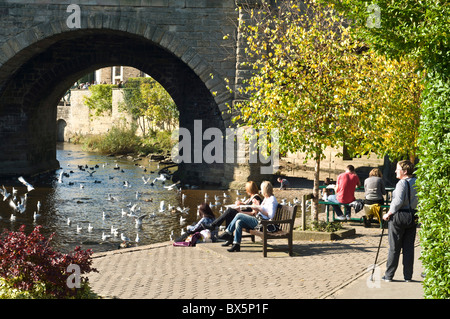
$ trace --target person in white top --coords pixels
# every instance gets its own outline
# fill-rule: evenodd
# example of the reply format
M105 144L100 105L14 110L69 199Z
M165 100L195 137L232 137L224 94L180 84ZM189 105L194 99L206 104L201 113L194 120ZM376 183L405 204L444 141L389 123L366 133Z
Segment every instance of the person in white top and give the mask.
M232 252L236 252L240 251L240 246L242 235L242 228L253 229L258 225L258 215L263 219L272 219L274 216L277 209L278 203L273 193L273 187L271 183L265 180L261 185L261 191L264 198L262 204L257 206L256 201L253 202L251 215L242 213L237 214L225 231L223 235L218 238L223 239L228 241L233 240L233 246L227 251Z

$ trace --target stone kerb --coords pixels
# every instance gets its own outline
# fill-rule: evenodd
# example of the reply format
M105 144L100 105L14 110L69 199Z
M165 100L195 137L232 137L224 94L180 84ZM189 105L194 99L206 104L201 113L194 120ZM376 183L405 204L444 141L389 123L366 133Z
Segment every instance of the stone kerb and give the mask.
M9 72L1 72L5 75L0 77L0 84L4 79L1 78L13 72L32 55L43 51L56 41L70 35L71 32L81 32L89 30L103 30L120 31L146 38L154 43L170 52L183 61L200 78L211 93L219 108L223 121L229 120L226 116L227 105L231 104L233 96L229 91L224 80L218 71L211 65L191 46L184 40L179 38L174 32L169 31L162 27L149 24L126 17L116 15L112 16L99 13L94 15L81 17L81 29L69 29L64 19L56 19L50 22L42 23L24 31L8 40L0 48L0 70L6 70ZM38 48L32 47L36 43Z

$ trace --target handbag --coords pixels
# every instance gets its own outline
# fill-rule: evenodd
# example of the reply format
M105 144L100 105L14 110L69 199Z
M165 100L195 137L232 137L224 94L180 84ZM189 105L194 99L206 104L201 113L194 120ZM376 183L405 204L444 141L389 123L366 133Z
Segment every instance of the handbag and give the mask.
M267 224L266 227L267 227L267 231L268 233L272 233L276 232L280 230L280 225L278 224ZM254 229L262 232L263 230L263 225L261 223L261 219L262 218L258 217L258 225Z
M268 224L267 227L267 232L270 233L276 232L280 230L280 225L278 224Z
M418 218L416 213L417 211L413 209L411 209L411 201L410 194L411 190L410 189L410 185L408 181L406 181L408 190L407 194L408 196L408 204L409 204L407 209L401 209L397 211L394 215L394 219L393 220L395 224L401 227L408 228L415 227L417 223Z

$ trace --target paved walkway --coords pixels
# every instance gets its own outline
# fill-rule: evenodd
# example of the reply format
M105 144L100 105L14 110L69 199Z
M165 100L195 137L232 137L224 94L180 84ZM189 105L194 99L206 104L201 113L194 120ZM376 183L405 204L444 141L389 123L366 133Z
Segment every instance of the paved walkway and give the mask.
M405 298L423 299L420 254L420 247L416 246L416 258L413 282L407 283L402 281L402 264L398 269L393 282L387 283L382 281L368 282L367 278L372 274L367 269L374 261L381 233L379 228L365 228L355 223L356 235L351 238L334 241L294 241L294 257L289 257L287 253L271 252L266 259L262 255L262 246L260 242L253 243L244 237L240 253L230 253L219 243L201 243L193 247L175 247L169 242L102 253L94 254L93 266L100 271L89 275L91 286L96 293L107 298L134 299L289 299L364 299L377 298L398 299ZM384 267L387 257L387 230L385 230L378 261L380 271L375 273L375 279L380 278L384 273Z

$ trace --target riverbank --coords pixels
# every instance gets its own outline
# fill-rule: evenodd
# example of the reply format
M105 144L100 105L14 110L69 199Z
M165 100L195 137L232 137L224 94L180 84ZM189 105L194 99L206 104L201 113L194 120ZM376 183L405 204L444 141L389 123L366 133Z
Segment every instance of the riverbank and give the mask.
M75 135L70 138L70 143L75 144L82 145L85 150L99 153L104 155L113 156L130 156L134 158L153 157L158 161L163 161L167 164L173 164L170 160L170 155L173 145L171 138L172 132L166 131L150 131L146 137L136 135L136 128L126 128L118 126L114 126L106 134L86 135Z

